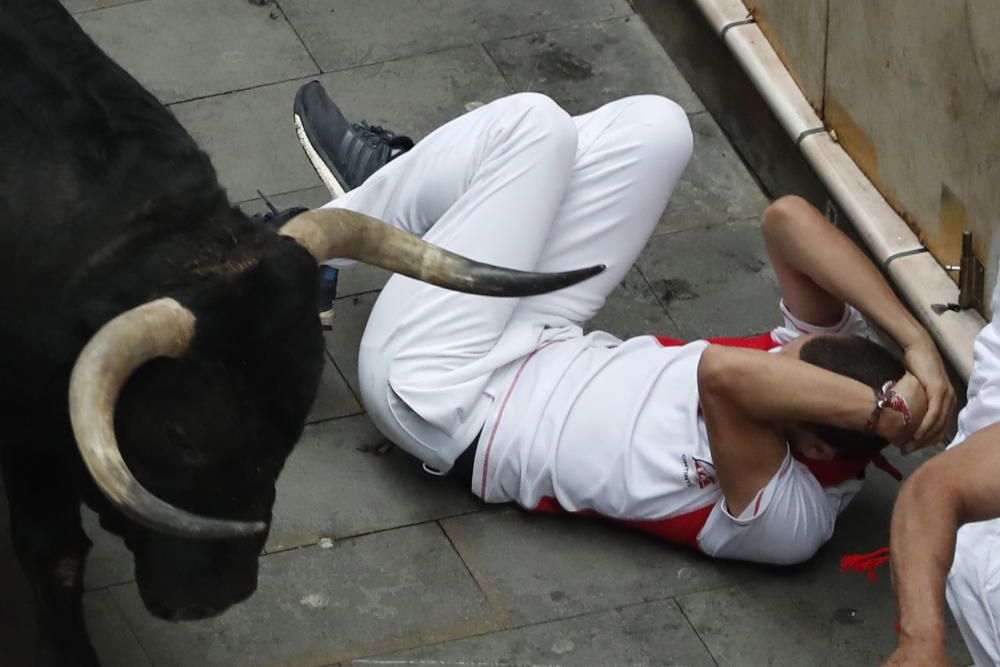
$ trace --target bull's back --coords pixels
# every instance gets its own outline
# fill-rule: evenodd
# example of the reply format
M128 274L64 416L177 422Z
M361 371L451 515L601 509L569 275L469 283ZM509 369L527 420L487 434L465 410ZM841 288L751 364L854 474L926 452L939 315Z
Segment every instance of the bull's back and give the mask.
M184 208L203 209L197 192L202 189L211 197L218 184L210 162L167 109L97 47L56 0L7 0L6 9L0 12L0 61L5 69L0 79L0 253L23 258L14 265L20 272L32 272L32 257L42 252L72 265L127 234L132 234L150 210L168 205L176 218L184 217ZM159 225L168 221L159 215Z
M56 0L0 0L0 314L0 372L6 379L0 400L16 395L27 400L54 382L57 387L89 332L90 319L122 294L88 294L104 265L170 235L175 230L197 224L223 197L211 164L169 111L94 44ZM120 291L132 289L123 275ZM95 283L114 286L113 278Z

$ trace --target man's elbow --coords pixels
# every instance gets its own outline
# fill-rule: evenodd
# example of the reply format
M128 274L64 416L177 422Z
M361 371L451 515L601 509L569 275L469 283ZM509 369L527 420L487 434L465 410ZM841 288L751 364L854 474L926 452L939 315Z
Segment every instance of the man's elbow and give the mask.
M727 393L731 381L734 376L733 366L730 351L726 347L717 345L709 345L703 352L699 362L697 374L699 394L702 400L721 397Z

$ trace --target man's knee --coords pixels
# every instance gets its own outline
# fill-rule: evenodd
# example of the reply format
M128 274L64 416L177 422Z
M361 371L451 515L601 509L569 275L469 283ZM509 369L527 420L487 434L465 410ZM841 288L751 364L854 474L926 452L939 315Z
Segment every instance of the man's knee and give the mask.
M810 213L814 207L806 200L798 195L783 195L772 202L766 209L763 215L762 227L765 234L775 231L784 226L794 224L809 224L811 220Z
M576 126L571 115L549 97L541 93L524 92L511 95L501 100L505 107L504 121L508 122L512 136L522 136L529 141L533 142L541 140L554 145L570 155L575 155L577 143L577 133Z
M660 95L639 95L623 99L619 102L625 106L620 126L639 135L640 143L639 150L641 159L652 166L670 166L679 173L690 160L693 150L693 137L690 122L684 109L674 101Z

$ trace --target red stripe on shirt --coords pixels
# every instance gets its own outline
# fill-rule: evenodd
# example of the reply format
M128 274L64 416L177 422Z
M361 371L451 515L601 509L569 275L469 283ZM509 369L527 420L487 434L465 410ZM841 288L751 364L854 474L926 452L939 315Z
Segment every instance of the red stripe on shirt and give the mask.
M705 339L708 343L713 344L727 346L762 350L767 351L782 345L774 340L770 332L767 333L745 337L720 337ZM656 336L656 340L664 347L681 346L691 342L668 337Z
M671 542L689 547L700 551L697 538L707 521L715 505L713 503L704 507L668 518L647 520L633 519L624 519L606 516L590 509L585 509L572 513L582 516L604 518L658 536ZM552 514L568 513L554 497L543 497L533 511Z
M484 453L482 478L480 498L485 500L487 481L489 466L489 455L500 423L507 405L515 387L519 380L526 366L537 353L554 343L561 342L565 339L557 339L548 342L540 346L526 357L519 368L505 395L489 438L486 449Z

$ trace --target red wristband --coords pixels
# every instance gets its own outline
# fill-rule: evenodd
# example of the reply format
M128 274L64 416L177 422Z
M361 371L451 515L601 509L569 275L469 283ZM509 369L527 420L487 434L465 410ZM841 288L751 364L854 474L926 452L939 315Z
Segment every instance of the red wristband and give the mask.
M904 426L909 426L911 422L911 415L908 404L905 398L894 391L895 381L888 381L879 389L873 389L875 397L875 404L867 422L867 431L874 433L879 422L883 410L887 408L901 414L904 421Z

